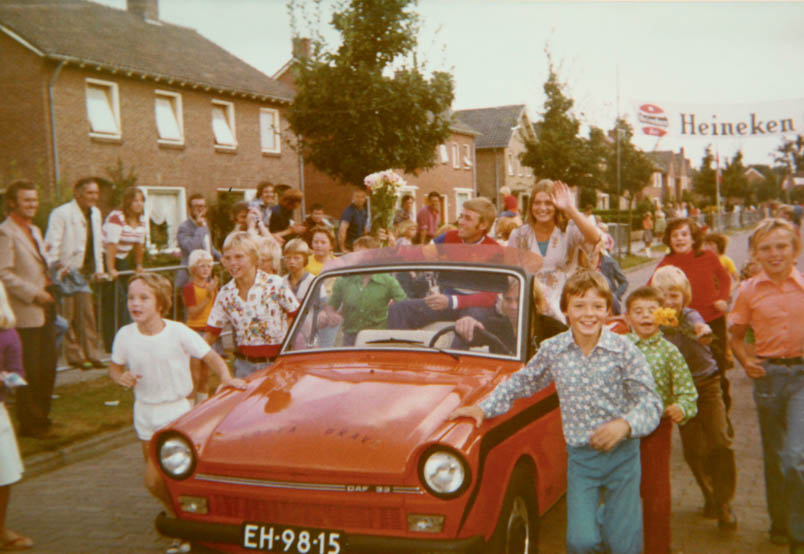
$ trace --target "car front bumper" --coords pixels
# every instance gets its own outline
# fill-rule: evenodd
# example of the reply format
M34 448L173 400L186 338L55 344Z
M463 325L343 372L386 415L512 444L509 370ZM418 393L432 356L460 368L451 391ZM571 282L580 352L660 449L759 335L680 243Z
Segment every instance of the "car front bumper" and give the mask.
M420 539L365 535L348 535L345 545L345 552L425 552L480 553L484 551L485 543L482 536L451 540L443 539ZM209 522L187 521L173 518L162 512L157 517L155 522L156 528L162 535L202 543L210 543L242 546L243 527L239 525L222 524Z

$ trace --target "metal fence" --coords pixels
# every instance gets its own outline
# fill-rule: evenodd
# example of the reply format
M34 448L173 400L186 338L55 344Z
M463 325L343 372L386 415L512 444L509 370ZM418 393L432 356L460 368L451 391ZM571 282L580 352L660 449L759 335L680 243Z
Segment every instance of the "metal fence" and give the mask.
M118 272L118 278L113 281L98 282L93 288L93 293L95 297L95 317L98 334L98 346L103 352L107 351L104 341L104 325L110 317L115 331L130 321L127 315L127 283L130 277L135 274L135 270L123 270ZM182 322L184 318L183 303L180 299L182 292L174 285L172 303L169 318ZM176 274L181 270L187 270L187 266L179 265L145 268L146 273L158 273L164 275L171 283L175 283ZM70 369L70 365L62 365L58 367L59 371ZM104 294L111 294L111 301L104 302ZM221 335L228 337L231 332L225 332ZM214 266L219 266L217 261Z
M755 210L714 214L715 213L700 214L694 218L699 225L713 231L724 231L732 229L738 229L753 226L766 216L759 210ZM612 252L618 258L625 256L628 251L629 234L632 233L631 226L626 223L607 223L609 234L614 238L615 244ZM662 236L655 236L654 241L661 242ZM635 241L631 237L632 244Z

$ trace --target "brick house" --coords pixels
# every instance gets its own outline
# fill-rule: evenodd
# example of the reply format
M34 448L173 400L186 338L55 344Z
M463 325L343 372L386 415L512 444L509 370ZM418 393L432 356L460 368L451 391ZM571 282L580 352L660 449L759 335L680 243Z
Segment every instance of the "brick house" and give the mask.
M660 205L682 201L684 191L692 190L692 167L690 161L685 156L684 148L682 146L678 153L671 151L659 151L647 152L648 157L654 162L655 168L650 183L641 193L642 197L649 197L655 204Z
M525 105L520 104L477 109L460 110L455 112L455 117L481 134L476 138L477 166L477 194L495 200L499 209L501 201L500 189L505 186L509 187L513 193L519 197L521 210L527 205L531 188L535 181L532 169L523 165L520 160L520 155L525 152L525 140L535 140L533 126L527 114Z
M450 135L445 142L437 147L434 156L434 166L411 174L398 171L408 184L397 192L398 199L405 195L413 195L416 211L423 207L428 193L435 191L441 195L441 213L446 215L446 222L457 221L463 202L476 196L475 139L479 132L453 115ZM352 187L325 174L309 162L305 162L302 186L307 208L314 204L321 204L327 214L338 218L351 201ZM305 38L294 38L292 46L293 57L271 77L295 90L295 81L292 69L293 59L309 55L310 41Z
M176 226L186 217L186 195L196 191L204 193L212 203L220 193L250 197L259 181L267 180L299 187L300 181L299 161L283 114L293 97L293 90L258 71L189 28L162 22L158 20L158 0L128 0L126 11L79 0L49 0L30 3L0 0L0 93L4 99L0 111L0 184L20 175L51 184L53 197L64 197L76 179L89 175L103 175L120 160L126 168L132 168L147 196L146 215L157 224L167 222L169 242L174 243Z

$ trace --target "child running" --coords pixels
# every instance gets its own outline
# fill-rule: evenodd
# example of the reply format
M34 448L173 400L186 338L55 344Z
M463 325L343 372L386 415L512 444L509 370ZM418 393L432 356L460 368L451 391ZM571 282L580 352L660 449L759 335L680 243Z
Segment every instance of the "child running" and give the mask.
M730 320L734 353L753 383L763 449L767 505L771 522L770 541L776 544L789 544L791 554L804 554L804 419L804 327L801 322L804 309L804 278L794 263L802 248L800 236L792 224L780 219L765 219L758 225L750 241L752 257L762 266L762 272L741 285ZM753 329L755 342L753 353L746 350L745 336L749 326Z
M733 432L723 399L717 364L707 344L712 340L712 331L697 311L689 307L692 295L690 282L682 270L674 266L665 266L655 272L652 284L662 292L663 305L674 310L676 317L675 325L662 326L663 335L680 350L688 365L698 394L697 415L679 428L685 459L704 497L703 517L717 519L720 529L731 530L737 528L737 520L731 506L736 486L736 460L732 442Z
M671 545L670 517L671 508L670 455L671 451L672 423L682 425L697 413L697 393L686 362L677 348L664 338L654 314L662 307L662 294L654 287L643 286L632 292L626 300L626 318L633 331L628 336L642 352L650 365L659 395L664 405L664 414L657 429L642 439L640 444L642 473L640 487L643 505L644 551L650 554L669 554Z
M612 296L604 277L596 272L581 270L568 279L561 293L560 306L570 324L570 330L546 340L527 366L496 387L486 399L476 405L455 409L450 418L472 417L478 426L486 419L506 413L515 399L531 395L555 382L561 408L563 431L569 453L567 503L567 548L570 553L609 551L627 554L642 552L642 518L639 494L640 469L639 438L650 434L658 425L662 411L662 402L655 390L655 383L645 357L628 338L613 333L603 326L611 310ZM606 507L600 511L601 499Z
M148 454L148 443L156 430L168 424L191 409L191 405L187 398L194 390L190 367L190 358L199 358L219 374L222 385L242 389L246 388L246 382L232 378L225 363L196 332L181 323L163 319L162 315L171 307L172 287L168 280L156 274L146 273L132 278L129 282L127 306L133 323L124 326L115 335L109 372L112 380L126 388L133 388L135 398L134 409L134 426L141 443L146 463L145 483L147 488L164 506L168 514L175 516L168 493L155 462ZM168 552L189 552L189 543L179 543L171 546Z

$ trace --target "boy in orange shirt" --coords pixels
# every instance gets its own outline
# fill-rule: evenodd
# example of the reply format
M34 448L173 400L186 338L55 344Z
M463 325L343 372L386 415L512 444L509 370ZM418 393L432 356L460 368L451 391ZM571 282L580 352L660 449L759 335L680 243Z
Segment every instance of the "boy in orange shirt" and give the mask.
M780 219L766 219L759 224L752 236L750 243L752 257L762 266L762 272L741 284L730 318L733 351L754 383L754 398L757 409L763 446L767 504L771 521L770 540L776 544L790 543L790 553L804 554L804 433L804 328L801 324L801 315L804 311L804 278L795 266L796 258L801 251L801 238L790 223ZM749 326L753 330L755 342L753 355L747 350L745 336Z

